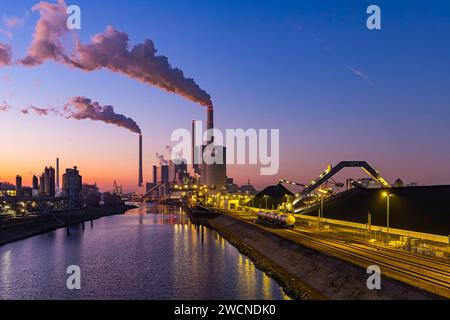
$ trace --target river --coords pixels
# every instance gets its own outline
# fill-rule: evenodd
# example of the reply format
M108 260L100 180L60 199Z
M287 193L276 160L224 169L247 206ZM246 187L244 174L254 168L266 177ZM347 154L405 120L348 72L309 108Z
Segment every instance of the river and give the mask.
M253 263L213 230L191 224L187 216L180 208L159 206L147 204L121 215L105 217L91 223L59 230L0 247L0 299L261 299L289 299L277 283L255 267ZM66 272L68 267L74 265L79 266L81 273L81 290L68 290L66 283L69 276Z

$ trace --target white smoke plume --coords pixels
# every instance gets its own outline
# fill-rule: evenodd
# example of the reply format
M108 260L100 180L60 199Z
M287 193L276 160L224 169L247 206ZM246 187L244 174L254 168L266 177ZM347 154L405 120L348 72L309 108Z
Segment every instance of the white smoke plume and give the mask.
M63 43L63 39L69 32L66 26L66 10L67 6L64 0L59 0L54 4L42 1L31 9L40 13L40 18L36 25L32 42L27 56L19 62L26 66L32 66L40 64L48 60L54 60L85 71L91 71L104 69L123 74L146 84L157 87L166 91L177 94L203 106L212 106L211 97L195 83L193 79L185 77L183 71L170 65L167 56L157 55L157 51L152 41L147 39L144 43L138 44L130 49L128 33L118 31L113 26L108 26L105 32L95 35L92 39L90 44L82 44L78 39L74 43L75 49L70 55L66 53Z
M11 108L11 106L5 101L4 100L2 104L0 104L0 111L3 112L8 112Z
M169 154L172 161L173 161L177 164L181 163L184 159L181 157L183 157L183 153L184 152L180 151L174 154L172 146L168 145L166 145L165 148L166 150Z
M82 97L74 97L65 105L64 110L67 118L79 120L88 119L95 121L100 121L118 126L119 127L125 128L137 134L141 134L141 129L134 120L123 115L115 113L113 106L102 106L97 102L95 102L88 98Z
M61 112L58 110L54 108L43 108L32 106L30 106L30 107L22 109L21 112L23 114L28 114L31 112L33 112L41 116L47 116L50 114L61 115Z
M91 71L105 68L114 72L121 73L142 82L179 95L204 106L212 106L211 97L197 85L193 79L186 78L181 70L177 68L173 68L170 64L167 57L156 55L157 51L152 41L148 39L129 50L129 39L128 34L119 31L108 25L106 32L93 36L91 44L85 45L78 43L72 59L74 66L87 71Z
M160 166L165 165L169 164L168 163L168 160L165 159L164 155L157 153L156 152L156 157Z
M35 27L35 30L31 44L28 50L28 55L23 59L18 62L27 66L33 66L41 64L47 60L65 61L69 60L64 53L65 50L61 39L69 32L66 26L66 14L67 6L63 0L58 0L58 2L54 4L43 1L32 7L33 12L39 11L40 17Z
M96 102L95 102L88 98L79 96L71 98L62 108L43 108L32 106L21 109L20 112L25 115L32 113L34 113L40 116L45 116L54 115L64 117L67 119L81 120L88 119L94 121L99 121L127 129L134 133L141 134L141 129L134 120L123 115L115 112L113 106L103 106ZM11 107L5 102L0 107L0 111L8 111Z
M11 49L9 45L7 45L0 43L0 67L8 66L11 65L12 60L11 53Z

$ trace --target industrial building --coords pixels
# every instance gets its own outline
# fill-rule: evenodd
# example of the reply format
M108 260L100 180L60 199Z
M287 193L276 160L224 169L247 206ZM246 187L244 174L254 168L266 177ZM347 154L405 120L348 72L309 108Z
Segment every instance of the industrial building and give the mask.
M16 177L16 196L21 197L23 196L22 179L22 177L18 175Z
M43 172L41 176L40 181L39 196L51 197L55 197L56 193L56 180L55 169L52 167L46 167Z
M181 159L182 158L175 160L176 161L170 160L168 161L169 171L169 181L173 184L186 182L189 178L187 170L187 160L185 159Z
M152 167L153 177L152 182L146 184L146 192L153 190L155 195L167 195L174 186L179 184L183 184L189 181L189 176L187 170L187 160L183 159L180 159L175 161L169 160L167 164L163 164L159 167L155 165Z
M59 158L57 158L56 161L56 191L59 191L60 189L60 173Z
M32 179L32 189L35 190L39 190L39 181L38 177L34 175Z
M169 182L169 166L164 164L165 165L162 165L160 169L161 169L161 181L160 179L161 184L167 185Z
M264 189L255 195L253 201L253 206L258 207L264 209L268 209L270 210L277 209L279 205L280 205L288 200L287 197L293 198L294 194L291 192L281 184L269 186Z
M59 157L56 160L56 170L51 166L45 168L40 176L33 175L31 182L31 186L23 186L23 177L17 174L15 181L15 185L4 183L0 183L0 197L14 197L27 199L31 198L42 199L56 198L61 196L60 192L59 161Z
M213 107L210 105L207 109L207 144L201 146L202 156L198 162L194 162L194 164L200 164L200 184L205 185L208 187L217 191L226 191L227 186L226 163L226 149L224 146L216 145L214 142L214 138L212 130L214 130L214 122ZM193 125L192 140L193 138L192 144L193 148L192 153L195 155L194 160L195 161L198 156L198 150L196 147L196 141L195 128ZM205 162L205 159L215 159L214 163L209 163L213 161Z
M15 197L16 195L16 188L14 185L7 183L0 183L0 198Z
M214 143L214 135L212 131L214 128L213 106L207 108L207 130L206 144L202 140L202 136L203 132L197 132L198 120L192 120L192 167L188 169L188 160L181 158L168 160L160 159L160 164L152 166L152 182L146 183L146 190L143 197L158 197L171 195L182 196L188 191L198 186L215 193L224 193L228 192L235 193L239 193L239 187L227 178L226 161L226 147ZM245 188L246 194L252 194L256 192L252 185L251 188ZM141 141L140 143L139 154L141 158L142 151ZM141 167L142 159L140 159L139 171L141 173ZM184 186L182 192L180 186Z
M250 195L255 195L257 192L256 188L251 184L250 179L249 179L247 184L246 185L242 185L239 189L239 190L241 194Z
M82 179L76 166L72 169L66 169L66 173L64 174L62 179L63 183L62 190L64 196L68 198L71 207L75 207L80 206L81 202L82 183Z

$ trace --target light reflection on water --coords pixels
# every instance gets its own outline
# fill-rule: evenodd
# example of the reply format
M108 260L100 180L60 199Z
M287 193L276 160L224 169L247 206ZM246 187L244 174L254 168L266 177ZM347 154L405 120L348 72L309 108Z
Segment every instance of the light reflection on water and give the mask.
M124 215L105 217L94 222L49 233L0 247L0 299L212 299L288 299L276 282L257 269L251 261L240 253L214 231L203 227L197 227L189 222L186 214L179 208L148 205L131 210ZM82 289L78 291L71 291L66 288L67 275L66 270L69 265L79 265L82 273Z

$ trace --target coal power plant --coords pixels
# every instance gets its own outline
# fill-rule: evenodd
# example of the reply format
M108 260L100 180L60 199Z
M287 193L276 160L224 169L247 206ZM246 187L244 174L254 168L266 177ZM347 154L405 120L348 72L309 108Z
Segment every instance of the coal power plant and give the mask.
M203 133L198 127L200 120L192 120L192 160L192 167L188 171L188 160L181 157L174 159L166 160L162 154L156 154L159 164L152 167L153 177L152 182L147 182L144 196L165 196L170 194L174 195L180 192L180 185L185 192L189 186L201 186L213 191L222 193L227 191L226 154L226 149L224 146L215 144L213 131L214 127L214 122L213 107L211 106L206 108L207 114L207 130L206 143L202 141ZM143 185L142 162L142 138L140 135L139 146L139 186ZM204 158L212 160L205 163Z

